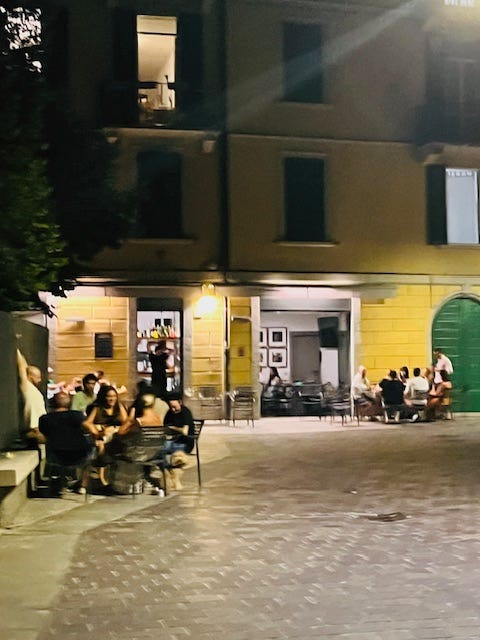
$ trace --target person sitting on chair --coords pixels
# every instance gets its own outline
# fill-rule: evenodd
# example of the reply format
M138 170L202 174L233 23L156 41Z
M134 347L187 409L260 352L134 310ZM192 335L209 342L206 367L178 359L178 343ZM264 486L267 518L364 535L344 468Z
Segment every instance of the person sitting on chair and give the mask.
M423 395L428 393L430 388L429 381L425 377L421 375L421 370L419 367L415 367L413 371L413 377L408 379L406 384L405 393L405 401L410 405L414 403L415 398Z
M435 419L441 406L448 406L450 402L450 395L452 388L452 384L445 369L440 371L441 381L436 387L429 392L429 397L427 405L427 419L431 420Z
M410 419L414 422L418 420L419 416L413 407L410 407L404 403L404 387L402 383L398 378L396 370L390 370L388 375L378 384L382 392L382 396L386 411L389 418L394 415L396 423L402 418L406 418Z
M352 381L352 393L354 401L358 407L359 417L364 417L373 418L381 413L381 406L376 394L372 391L370 383L367 377L367 369L362 365L360 365Z
M70 410L71 400L70 395L64 392L59 392L52 398L53 412L40 416L39 423L39 430L46 439L47 463L51 463L69 467L77 467L78 489L80 493L85 493L88 485L88 462L93 459L96 449L94 442L83 427L84 416L83 412Z

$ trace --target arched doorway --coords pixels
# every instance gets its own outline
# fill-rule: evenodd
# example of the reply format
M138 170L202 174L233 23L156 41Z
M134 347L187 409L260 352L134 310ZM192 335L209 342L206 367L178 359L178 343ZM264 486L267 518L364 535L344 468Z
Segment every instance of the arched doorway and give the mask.
M480 302L472 297L455 297L444 304L437 313L434 319L432 329L432 348L439 347L451 358L454 368L452 379L454 390L454 407L456 411L465 412L480 412Z

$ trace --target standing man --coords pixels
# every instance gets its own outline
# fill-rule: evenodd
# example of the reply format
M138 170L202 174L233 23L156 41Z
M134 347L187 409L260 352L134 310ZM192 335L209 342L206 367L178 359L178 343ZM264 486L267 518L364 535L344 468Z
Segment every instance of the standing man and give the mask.
M440 384L442 381L441 371L445 371L449 376L453 373L453 366L451 360L444 354L440 348L434 348L434 357L436 361L434 365L434 369L435 373L434 378L434 384Z
M43 436L39 430L39 419L42 415L47 414L44 397L39 388L38 388L42 380L42 375L39 368L28 364L22 353L17 348L17 362L20 385L23 401L23 422L22 435L27 438L27 442L42 443L45 441Z
M167 372L172 371L173 367L171 351L167 348L166 341L161 340L155 348L154 353L149 353L149 358L152 369L151 386L156 396L165 399L167 391Z
M77 392L76 392L72 399L71 408L72 411L79 411L86 415L86 408L96 400L95 388L99 378L93 373L89 373L83 377L82 382L83 389Z

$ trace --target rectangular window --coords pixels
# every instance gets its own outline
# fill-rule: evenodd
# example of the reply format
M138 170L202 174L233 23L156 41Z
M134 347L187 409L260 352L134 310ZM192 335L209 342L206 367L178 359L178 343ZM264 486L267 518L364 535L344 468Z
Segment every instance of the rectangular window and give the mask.
M429 236L429 243L434 244L480 244L479 223L479 198L478 193L479 169L473 168L457 168L432 165L427 168L427 201Z
M284 191L285 195L284 210L284 224L285 240L289 241L310 242L327 242L325 227L325 162L322 158L302 157L289 157L284 159Z
M138 15L137 20L138 71L138 92L139 118L140 122L160 123L164 120L163 112L175 109L175 72L177 21L176 17L164 17L145 15Z
M152 150L139 153L137 158L138 174L138 216L135 237L168 238L182 238L182 158L178 153Z
M288 22L283 24L283 73L284 91L283 96L285 101L307 103L322 103L324 99L324 90L322 40L322 25L293 23Z
M177 15L167 16L136 14L135 10L115 7L112 12L113 62L113 77L103 96L103 122L109 126L134 126L140 123L147 126L162 126L170 123L178 112L182 113L183 123L187 119L194 125L202 116L204 81L204 63L203 54L204 40L203 17L201 13L194 14L181 12Z

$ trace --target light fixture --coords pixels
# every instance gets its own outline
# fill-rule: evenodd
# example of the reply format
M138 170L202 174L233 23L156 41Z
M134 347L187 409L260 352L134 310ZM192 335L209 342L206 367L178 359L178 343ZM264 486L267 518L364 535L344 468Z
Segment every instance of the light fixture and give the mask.
M218 304L218 299L215 292L215 286L211 283L204 283L201 288L202 294L195 306L195 310L194 314L196 318L200 318L211 314L215 312L217 308Z

